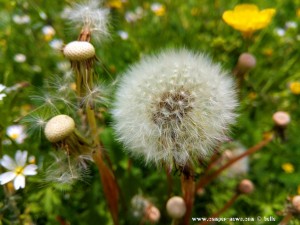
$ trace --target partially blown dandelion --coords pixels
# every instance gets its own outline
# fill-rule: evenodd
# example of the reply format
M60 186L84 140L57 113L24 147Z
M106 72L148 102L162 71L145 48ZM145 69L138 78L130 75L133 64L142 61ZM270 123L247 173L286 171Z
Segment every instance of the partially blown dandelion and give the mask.
M212 63L210 59L201 54L195 54L183 49L176 51L168 51L155 56L146 58L134 66L125 74L120 83L113 114L115 121L115 129L120 140L125 143L127 149L132 155L145 157L146 162L153 162L157 165L165 164L169 167L191 165L196 161L207 157L217 143L225 140L228 126L234 122L236 115L234 111L237 104L236 95L232 79L222 72L220 66Z
M103 4L101 0L90 0L80 4L75 4L70 8L65 9L62 16L70 21L86 32L82 32L82 35L86 35L91 36L89 35L94 32L96 40L101 40L101 38L109 34L107 26L108 26L108 18L109 10L99 7Z

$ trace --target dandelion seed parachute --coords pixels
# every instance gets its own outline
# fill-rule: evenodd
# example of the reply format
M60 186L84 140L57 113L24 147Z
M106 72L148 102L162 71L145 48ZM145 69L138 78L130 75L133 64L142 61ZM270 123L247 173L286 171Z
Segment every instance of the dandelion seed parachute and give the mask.
M120 82L120 86L117 92L113 113L115 122L114 127L120 141L124 143L127 149L133 156L145 158L146 163L154 163L159 166L165 163L168 167L179 166L184 166L188 163L192 164L198 160L204 159L210 154L213 147L218 143L225 140L229 125L235 121L236 115L234 111L237 105L236 94L233 81L226 73L222 71L220 66L212 63L210 59L202 54L196 54L183 49L180 50L170 50L155 56L147 57L129 69L124 75Z

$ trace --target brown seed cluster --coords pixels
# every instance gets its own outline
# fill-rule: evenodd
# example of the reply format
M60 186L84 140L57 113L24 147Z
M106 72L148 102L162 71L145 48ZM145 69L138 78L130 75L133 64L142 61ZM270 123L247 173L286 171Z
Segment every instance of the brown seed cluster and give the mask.
M193 109L192 105L193 99L189 91L187 91L183 89L180 89L173 92L168 91L162 94L158 102L155 102L154 107L153 120L157 125L162 126L168 124L172 122L179 123L181 123L182 120L187 113Z

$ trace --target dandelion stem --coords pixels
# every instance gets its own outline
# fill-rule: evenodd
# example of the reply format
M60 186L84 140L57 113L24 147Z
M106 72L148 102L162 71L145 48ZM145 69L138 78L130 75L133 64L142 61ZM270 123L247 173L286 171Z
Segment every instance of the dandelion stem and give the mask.
M89 105L87 105L86 110L87 119L91 132L91 136L92 134L94 144L97 146L93 155L93 158L98 168L98 169L103 187L103 189L108 205L111 214L115 225L118 225L118 207L119 193L119 189L113 173L111 169L104 163L103 156L103 148L99 140L98 133L97 125L95 117L94 110L89 107Z
M194 176L187 176L183 174L182 173L181 180L181 184L183 196L184 199L186 204L186 212L183 219L182 224L183 225L188 225L191 217L193 207L194 199L195 187L195 183L193 177Z
M171 196L173 189L173 182L172 177L170 172L171 172L166 166L165 168L167 179L167 185L168 185L167 187L168 197L172 197Z
M270 135L262 140L262 141L250 148L246 151L240 155L230 160L224 165L217 170L211 174L208 174L205 176L198 182L196 190L200 189L198 188L202 188L205 186L214 179L221 174L221 172L228 168L229 167L234 163L239 160L261 149L273 140L273 135Z
M87 119L87 123L90 129L91 135L95 148L92 156L94 161L98 168L98 170L102 184L103 189L113 221L114 225L118 225L118 212L119 190L113 171L104 161L104 157L110 166L110 161L108 156L104 152L103 146L99 139L99 135L95 113L94 108L89 104L85 104L85 111ZM83 97L88 94L93 87L93 82L94 76L92 67L93 63L91 58L91 61L79 62L74 62L73 67L76 74L77 93L79 97ZM80 41L90 41L90 30L84 29L80 35L79 38Z
M285 216L282 220L278 225L288 225L289 222L293 217L292 213L289 213L286 215Z
M231 199L223 206L223 208L218 211L210 216L210 218L216 218L218 217L229 208L232 206L232 205L237 199L240 195L240 193L235 193ZM201 223L198 224L201 225L207 225L211 223L213 221L205 221Z

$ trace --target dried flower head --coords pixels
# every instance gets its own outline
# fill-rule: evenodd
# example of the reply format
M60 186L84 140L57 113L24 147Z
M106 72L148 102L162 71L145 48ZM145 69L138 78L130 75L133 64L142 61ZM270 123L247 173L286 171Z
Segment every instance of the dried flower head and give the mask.
M95 34L96 41L97 40L101 40L103 36L107 36L108 34L108 17L109 11L108 9L100 8L102 4L102 0L89 0L80 4L75 4L70 8L65 9L62 16L70 21L80 28L88 31Z
M185 202L183 198L178 196L173 196L175 197L171 197L167 202L166 206L167 212L170 217L174 219L179 219L183 217L185 215L186 211L186 206Z
M93 45L88 42L84 41L74 41L69 43L64 47L63 52L64 56L68 59L72 61L84 61L92 58L95 57L95 49Z
M132 155L145 157L146 162L153 162L157 165L165 164L171 169L173 165L182 166L188 163L192 163L209 155L213 147L219 142L225 140L228 126L234 122L236 115L233 111L237 105L236 94L232 79L224 73L219 65L212 63L210 59L201 54L195 54L183 49L164 52L156 56L147 57L124 74L118 90L113 114L115 121L115 129L120 140L125 143L127 149Z
M75 129L75 124L74 120L70 117L66 115L59 115L50 119L47 123L44 130L46 138L51 142L56 142L61 141L73 133Z

